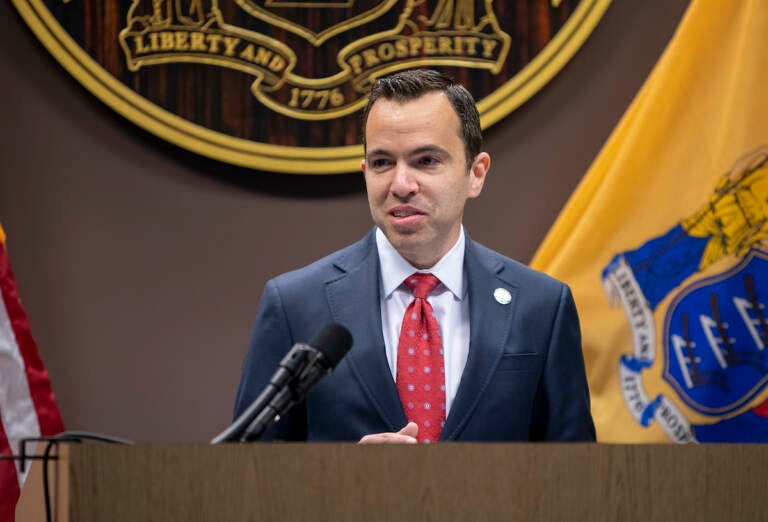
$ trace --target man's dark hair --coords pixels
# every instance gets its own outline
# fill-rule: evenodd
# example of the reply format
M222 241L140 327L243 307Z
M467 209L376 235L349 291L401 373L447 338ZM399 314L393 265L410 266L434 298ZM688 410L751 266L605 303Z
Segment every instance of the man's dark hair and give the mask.
M434 70L412 69L379 78L373 83L367 104L362 115L362 139L365 147L365 135L369 113L375 102L382 98L402 103L420 98L424 95L433 92L444 92L459 118L460 126L460 134L464 144L467 168L469 171L475 158L480 152L482 144L482 137L479 114L474 99L468 90L443 73Z

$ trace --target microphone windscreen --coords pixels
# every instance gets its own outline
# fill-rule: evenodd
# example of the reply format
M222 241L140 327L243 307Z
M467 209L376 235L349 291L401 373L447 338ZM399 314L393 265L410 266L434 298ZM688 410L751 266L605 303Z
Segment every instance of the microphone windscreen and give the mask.
M322 353L328 360L333 369L346 354L353 344L353 339L351 334L347 328L337 323L330 323L323 328L308 344Z

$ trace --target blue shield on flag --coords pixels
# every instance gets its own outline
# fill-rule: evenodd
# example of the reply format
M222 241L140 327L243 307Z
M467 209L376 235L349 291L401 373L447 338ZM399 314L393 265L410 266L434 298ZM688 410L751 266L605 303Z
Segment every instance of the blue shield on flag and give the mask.
M725 415L742 407L763 390L768 382L768 364L766 360L766 346L768 342L768 323L765 306L768 301L768 254L758 250L751 250L739 263L726 272L700 280L681 291L670 304L664 322L664 348L665 362L663 377L677 392L680 398L691 408L705 415Z

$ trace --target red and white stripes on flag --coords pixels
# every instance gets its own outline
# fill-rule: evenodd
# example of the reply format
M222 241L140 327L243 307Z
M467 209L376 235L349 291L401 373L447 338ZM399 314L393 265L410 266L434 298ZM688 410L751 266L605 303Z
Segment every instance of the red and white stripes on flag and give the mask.
M20 300L5 246L5 234L0 226L0 289L2 296L0 300L0 456L19 454L19 442L24 438L54 435L63 430L63 423L50 384L48 376L38 352L37 346L31 334L29 321ZM21 473L19 461L2 459L0 463L0 522L14 521L15 508L26 473Z

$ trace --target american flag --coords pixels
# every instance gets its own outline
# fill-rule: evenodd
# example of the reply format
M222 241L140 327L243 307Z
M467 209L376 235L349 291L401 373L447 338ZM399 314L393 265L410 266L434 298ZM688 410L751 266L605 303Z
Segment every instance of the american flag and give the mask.
M16 283L10 266L5 244L5 234L0 226L0 289L2 296L0 300L0 456L18 455L20 441L25 438L55 435L63 430L63 423L53 394L48 376L31 333L29 321L18 295ZM0 522L12 522L15 518L15 509L26 474L21 472L19 460L0 459Z

